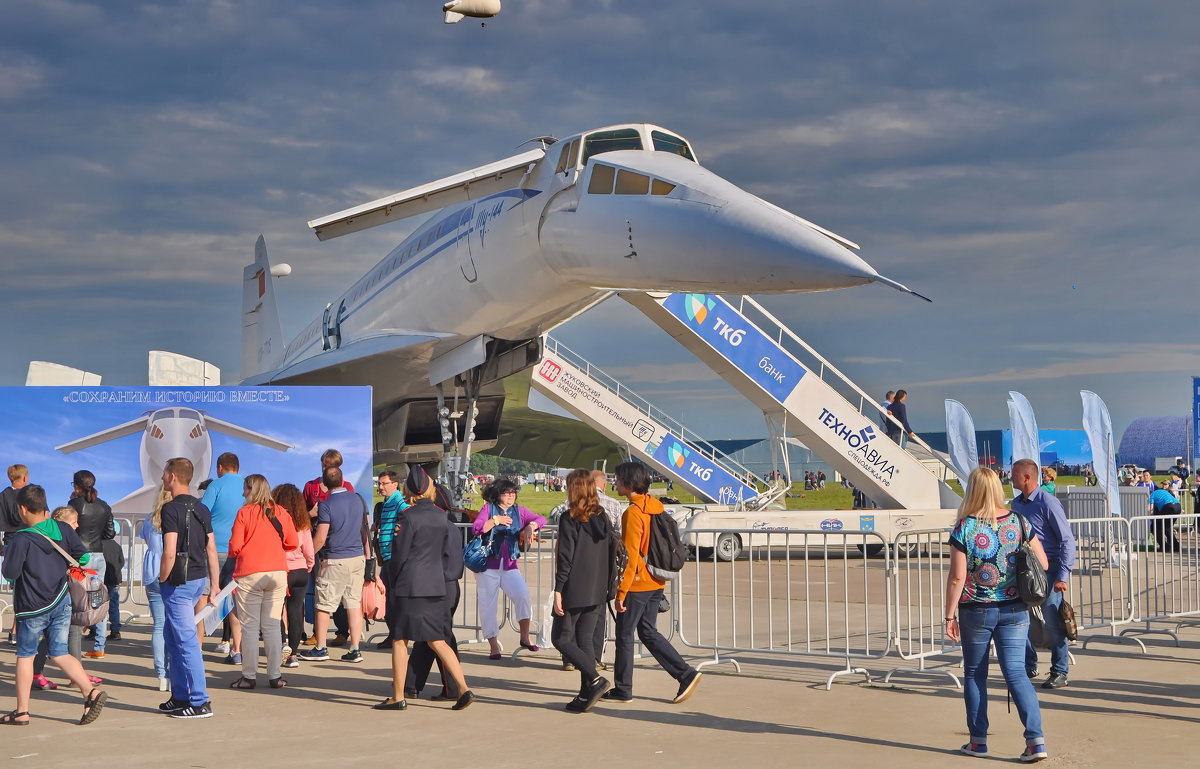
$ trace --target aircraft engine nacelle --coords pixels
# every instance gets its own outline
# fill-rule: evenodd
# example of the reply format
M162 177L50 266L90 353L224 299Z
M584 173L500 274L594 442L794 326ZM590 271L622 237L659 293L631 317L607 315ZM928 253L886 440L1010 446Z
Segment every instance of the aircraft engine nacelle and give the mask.
M501 0L451 0L443 5L445 16L444 23L449 24L457 23L465 17L480 18L488 18L496 16L501 10Z

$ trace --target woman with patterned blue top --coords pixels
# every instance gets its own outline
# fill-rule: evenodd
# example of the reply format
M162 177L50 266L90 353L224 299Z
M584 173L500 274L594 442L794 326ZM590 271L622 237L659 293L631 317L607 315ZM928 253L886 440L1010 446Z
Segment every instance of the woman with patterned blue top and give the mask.
M944 614L947 638L961 643L964 657L964 696L970 741L960 749L968 755L983 756L988 752L987 682L989 663L989 645L994 642L1001 670L1023 723L1026 748L1019 758L1026 763L1047 758L1039 702L1033 685L1025 671L1025 648L1029 627L1029 614L1017 588L1016 555L1023 541L1027 541L1044 569L1048 564L1045 552L1027 520L1004 507L1003 490L996 472L980 466L971 473L956 524L950 536L951 562L947 583Z

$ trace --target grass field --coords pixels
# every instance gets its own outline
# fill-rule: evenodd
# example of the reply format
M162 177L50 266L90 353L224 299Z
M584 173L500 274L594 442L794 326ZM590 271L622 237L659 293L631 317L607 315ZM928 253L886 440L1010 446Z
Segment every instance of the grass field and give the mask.
M843 488L837 483L827 483L826 489L805 491L802 484L793 484L792 489L785 501L787 510L830 510L851 509L853 502L853 490ZM565 492L533 490L532 485L525 485L518 497L518 502L533 512L544 515L565 499ZM651 487L651 494L657 497L668 495L678 499L681 504L701 504L700 500L678 486L669 493L662 484ZM1057 487L1084 486L1082 476L1058 476ZM467 506L476 510L481 503L478 495L472 495ZM956 492L961 494L960 484L955 479L949 484ZM1011 495L1011 489L1006 486L1005 493ZM1166 480L1165 475L1154 480Z

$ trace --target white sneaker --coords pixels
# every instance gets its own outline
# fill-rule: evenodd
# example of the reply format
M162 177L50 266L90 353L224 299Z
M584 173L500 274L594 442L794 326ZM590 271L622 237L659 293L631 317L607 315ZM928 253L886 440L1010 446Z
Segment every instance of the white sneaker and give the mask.
M214 649L214 652L219 655L229 655L231 648L230 642L223 641L218 643Z
M169 679L165 678L159 678L158 683L159 691L162 692L168 691L170 688L170 683Z
M285 643L282 647L282 654L285 658L290 655L292 651L291 646Z

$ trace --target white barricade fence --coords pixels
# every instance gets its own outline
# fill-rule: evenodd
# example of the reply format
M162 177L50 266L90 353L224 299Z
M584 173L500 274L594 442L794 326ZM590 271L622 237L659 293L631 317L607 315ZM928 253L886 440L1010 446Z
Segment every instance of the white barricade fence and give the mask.
M146 548L145 543L137 537L137 533L142 523L142 518L117 517L113 519L118 525L119 530L116 538L126 559L122 571L122 583L118 594L120 598L123 623L137 619L150 617L148 601L143 587L142 563ZM131 606L141 607L145 611L132 611Z
M689 530L692 541L710 557L688 562L673 586L673 604L679 611L677 622L680 643L689 648L711 652L712 657L696 667L737 661L722 655L738 653L838 659L846 666L828 677L827 690L838 676L860 674L871 680L871 674L855 662L881 658L888 653L891 634L889 582L890 554L881 559L865 557L864 550L887 549L884 537L872 531L715 530ZM739 537L748 557L728 562L717 559L716 549L704 545L728 534Z
M1200 624L1200 539L1197 532L1198 516L1194 514L1138 516L1129 522L1131 548L1139 561L1130 567L1134 591L1131 621L1142 626L1126 628L1121 634L1127 638L1137 634L1156 633L1170 635L1179 646L1178 630L1183 625ZM1174 622L1174 629L1152 627L1150 623ZM1146 650L1139 639L1134 639Z
M1128 625L1133 619L1133 578L1132 567L1137 557L1130 549L1130 524L1128 519L1115 515L1089 518L1075 518L1069 522L1076 541L1076 558L1068 584L1066 599L1074 608L1078 629L1085 648L1088 641L1116 638L1120 629ZM1104 633L1087 633L1083 631L1108 631Z
M936 529L904 531L897 534L892 545L893 558L891 567L893 604L893 645L900 659L914 664L892 668L883 679L886 684L897 673L924 675L947 676L961 689L960 679L949 668L929 668L925 661L931 658L959 654L961 646L945 635L945 597L951 550L948 541L950 528Z

